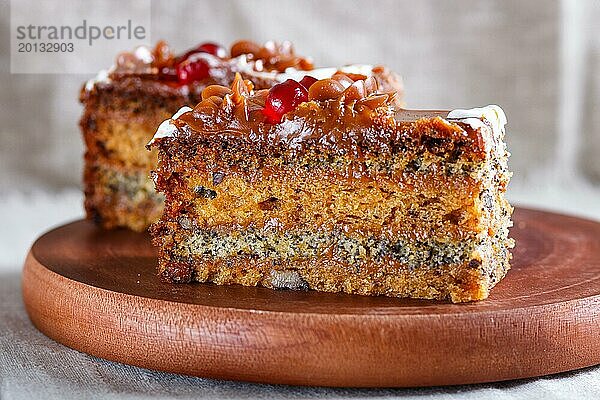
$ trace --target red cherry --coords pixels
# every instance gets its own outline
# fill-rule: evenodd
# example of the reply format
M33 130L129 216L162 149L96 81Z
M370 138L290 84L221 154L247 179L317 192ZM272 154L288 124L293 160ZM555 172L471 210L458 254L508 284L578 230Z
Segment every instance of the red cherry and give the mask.
M302 78L299 83L303 86L308 90L312 84L313 84L318 81L317 80L316 78L307 75Z
M216 43L212 42L207 42L202 44L197 48L198 52L203 52L208 53L220 58L225 58L227 54L226 49L220 45Z
M227 55L225 48L220 45L216 43L210 42L206 42L194 48L189 50L181 56L177 58L180 63L187 59L192 55L198 53L207 53L220 58L225 58Z
M180 63L176 67L176 71L177 77L180 83L185 84L190 83L194 81L200 80L208 77L209 75L210 68L206 60L202 58L191 57Z
M291 79L289 79L284 82L274 86L269 90L263 111L263 113L269 123L280 123L284 114L293 110L301 103L308 101L308 90L298 82Z

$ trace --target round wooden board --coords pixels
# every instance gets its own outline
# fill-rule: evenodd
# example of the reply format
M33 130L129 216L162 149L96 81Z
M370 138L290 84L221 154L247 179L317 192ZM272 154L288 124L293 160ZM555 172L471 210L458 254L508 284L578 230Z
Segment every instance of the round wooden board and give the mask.
M147 235L124 230L106 232L83 220L51 230L36 241L26 261L23 278L23 291L26 308L35 326L51 338L70 347L106 359L148 368L197 376L268 383L329 386L386 387L464 384L532 377L600 364L600 223L540 211L516 209L512 236L517 240L512 270L485 301L458 305L441 302L309 292L278 291L262 288L200 284L179 285L161 283L155 276L156 258Z

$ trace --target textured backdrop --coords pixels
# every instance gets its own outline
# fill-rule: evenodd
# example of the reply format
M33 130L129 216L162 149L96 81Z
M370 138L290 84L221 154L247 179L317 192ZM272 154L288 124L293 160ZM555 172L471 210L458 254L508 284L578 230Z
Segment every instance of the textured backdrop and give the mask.
M600 22L600 0L435 1L351 0L256 0L178 1L153 1L151 40L166 39L179 51L205 40L213 40L228 44L239 38L293 40L299 53L312 55L318 65L335 65L354 62L387 64L405 76L408 106L434 108L473 107L495 102L505 108L509 121L507 139L513 155L510 163L515 175L508 194L514 201L600 219ZM74 75L9 75L9 6L7 0L0 0L0 220L3 228L0 232L0 399L59 398L191 398L335 398L488 399L507 400L533 398L556 399L597 399L599 389L600 367L548 377L511 382L468 386L389 390L361 390L287 387L224 382L158 373L100 360L71 350L44 337L29 323L21 302L19 273L27 248L35 237L53 225L82 216L80 184L82 146L77 124L81 109L77 101L80 85L90 76ZM113 64L114 52L109 53L98 70Z
M508 116L508 142L512 153L511 166L515 174L512 186L517 194L539 193L550 184L584 185L591 187L600 183L600 114L600 68L600 2L591 0L575 1L475 1L312 0L306 1L279 0L221 1L153 1L152 7L151 41L165 38L179 51L202 41L213 40L227 44L241 37L257 40L286 39L294 42L298 52L312 56L318 65L337 65L354 62L387 64L404 76L409 107L442 108L472 107L493 103L501 104ZM60 189L79 185L82 149L77 123L81 108L77 101L79 86L90 76L74 75L18 75L9 73L9 4L4 0L0 6L1 61L0 66L0 193L16 187L27 191L37 188ZM106 54L103 69L112 63L115 54Z

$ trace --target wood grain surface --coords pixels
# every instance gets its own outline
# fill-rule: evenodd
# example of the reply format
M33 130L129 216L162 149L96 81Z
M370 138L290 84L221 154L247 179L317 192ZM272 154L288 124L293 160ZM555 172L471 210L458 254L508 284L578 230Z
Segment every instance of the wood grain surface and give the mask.
M103 358L156 370L213 378L302 385L369 387L390 387L464 384L539 376L600 364L600 223L534 210L516 209L512 235L517 241L511 270L486 301L464 304L312 292L278 291L262 288L200 284L165 284L155 277L156 257L147 235L122 230L106 232L83 220L50 231L35 241L24 265L23 292L27 312L36 327L51 338L70 347Z

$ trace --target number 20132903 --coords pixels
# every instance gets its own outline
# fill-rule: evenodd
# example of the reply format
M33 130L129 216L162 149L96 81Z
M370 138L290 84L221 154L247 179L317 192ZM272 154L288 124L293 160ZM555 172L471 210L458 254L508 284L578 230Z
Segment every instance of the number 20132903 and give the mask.
M74 52L74 44L71 42L66 43L64 42L19 42L18 45L18 52L33 53L43 53Z

